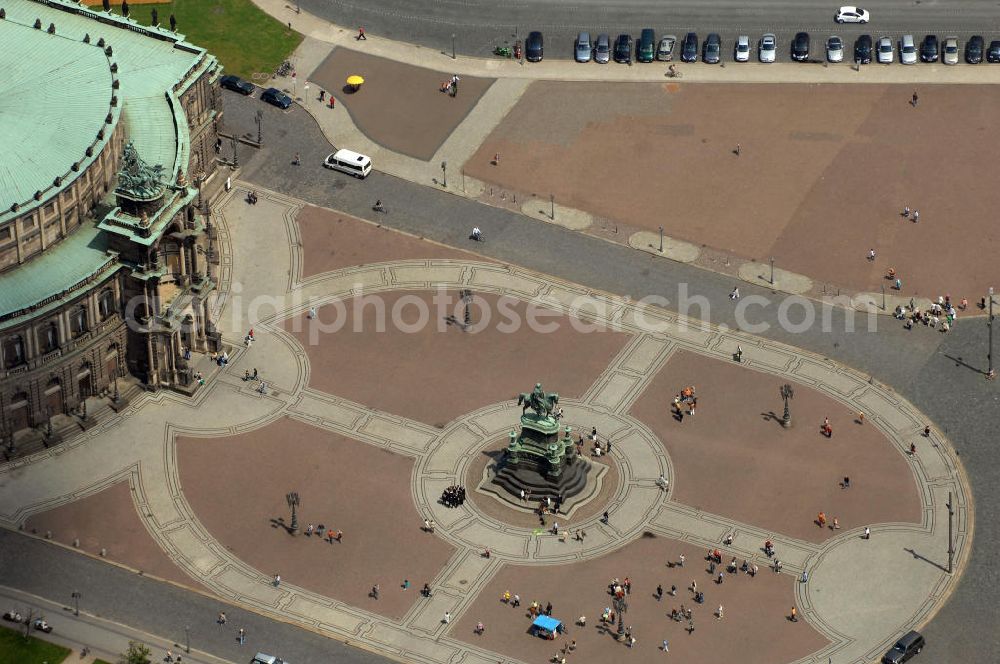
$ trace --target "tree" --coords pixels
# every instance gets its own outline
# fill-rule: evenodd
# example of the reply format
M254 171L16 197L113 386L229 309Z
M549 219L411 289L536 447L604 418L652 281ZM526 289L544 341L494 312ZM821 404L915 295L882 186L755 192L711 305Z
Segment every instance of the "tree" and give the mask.
M159 25L158 16L158 10L154 7L151 12L151 25L155 27Z
M130 641L127 650L119 656L119 664L151 664L151 649L142 643L135 641Z
M122 3L121 8L121 12L122 16L127 17L129 16L129 8L127 0L123 0Z
M103 0L102 4L105 12L109 12L111 8L110 1L111 0Z
M170 28L171 31L176 32L176 25L177 23L174 14L171 14L169 18Z

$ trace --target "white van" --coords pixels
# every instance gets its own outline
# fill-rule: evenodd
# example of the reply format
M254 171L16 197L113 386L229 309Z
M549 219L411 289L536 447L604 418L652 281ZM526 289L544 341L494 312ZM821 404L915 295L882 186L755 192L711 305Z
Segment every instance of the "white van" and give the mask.
M372 160L367 156L346 149L342 149L330 155L324 160L324 166L336 170L364 179L372 171Z

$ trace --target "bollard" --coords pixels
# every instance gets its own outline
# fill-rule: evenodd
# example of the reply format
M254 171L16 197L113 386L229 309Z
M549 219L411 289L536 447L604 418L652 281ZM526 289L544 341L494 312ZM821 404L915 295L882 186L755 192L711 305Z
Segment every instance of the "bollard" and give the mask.
M73 547L75 548L79 548L80 544L80 542L78 538L73 540Z

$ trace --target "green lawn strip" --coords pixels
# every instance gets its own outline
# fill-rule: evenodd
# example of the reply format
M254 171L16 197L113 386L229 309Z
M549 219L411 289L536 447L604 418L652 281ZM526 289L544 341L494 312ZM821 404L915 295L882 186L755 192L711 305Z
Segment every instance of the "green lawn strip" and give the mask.
M290 30L261 10L250 0L176 0L165 3L129 6L130 17L143 24L151 24L152 9L157 9L160 26L169 28L169 18L172 13L177 20L177 31L185 36L190 43L205 48L219 59L226 71L252 81L254 73L273 73L295 50L303 38L301 34ZM112 11L120 14L121 2L111 2Z
M17 631L0 626L0 664L58 664L64 661L70 654L70 649L31 637L24 639L23 630Z

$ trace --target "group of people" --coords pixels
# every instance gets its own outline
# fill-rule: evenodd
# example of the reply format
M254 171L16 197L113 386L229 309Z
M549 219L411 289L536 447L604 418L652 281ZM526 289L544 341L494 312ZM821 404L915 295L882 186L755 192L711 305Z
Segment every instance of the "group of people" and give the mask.
M442 83L440 90L449 94L450 96L455 97L457 94L458 85L460 81L460 77L455 73L449 80Z
M454 485L446 488L443 492L441 497L441 501L445 506L453 508L461 506L466 501L466 490L464 486Z
M901 305L897 306L894 312L895 319L903 320L905 329L912 329L913 323L920 323L933 328L937 328L944 332L948 332L953 325L957 316L956 307L952 304L950 295L939 296L936 302L932 302L928 310L923 311L915 305L915 302L911 299L908 307ZM957 308L962 310L966 309L968 305L967 299L963 298Z
M686 410L688 415L694 416L697 404L697 398L694 386L687 386L681 390L679 394L675 395L673 402L674 416L680 421L682 421Z

